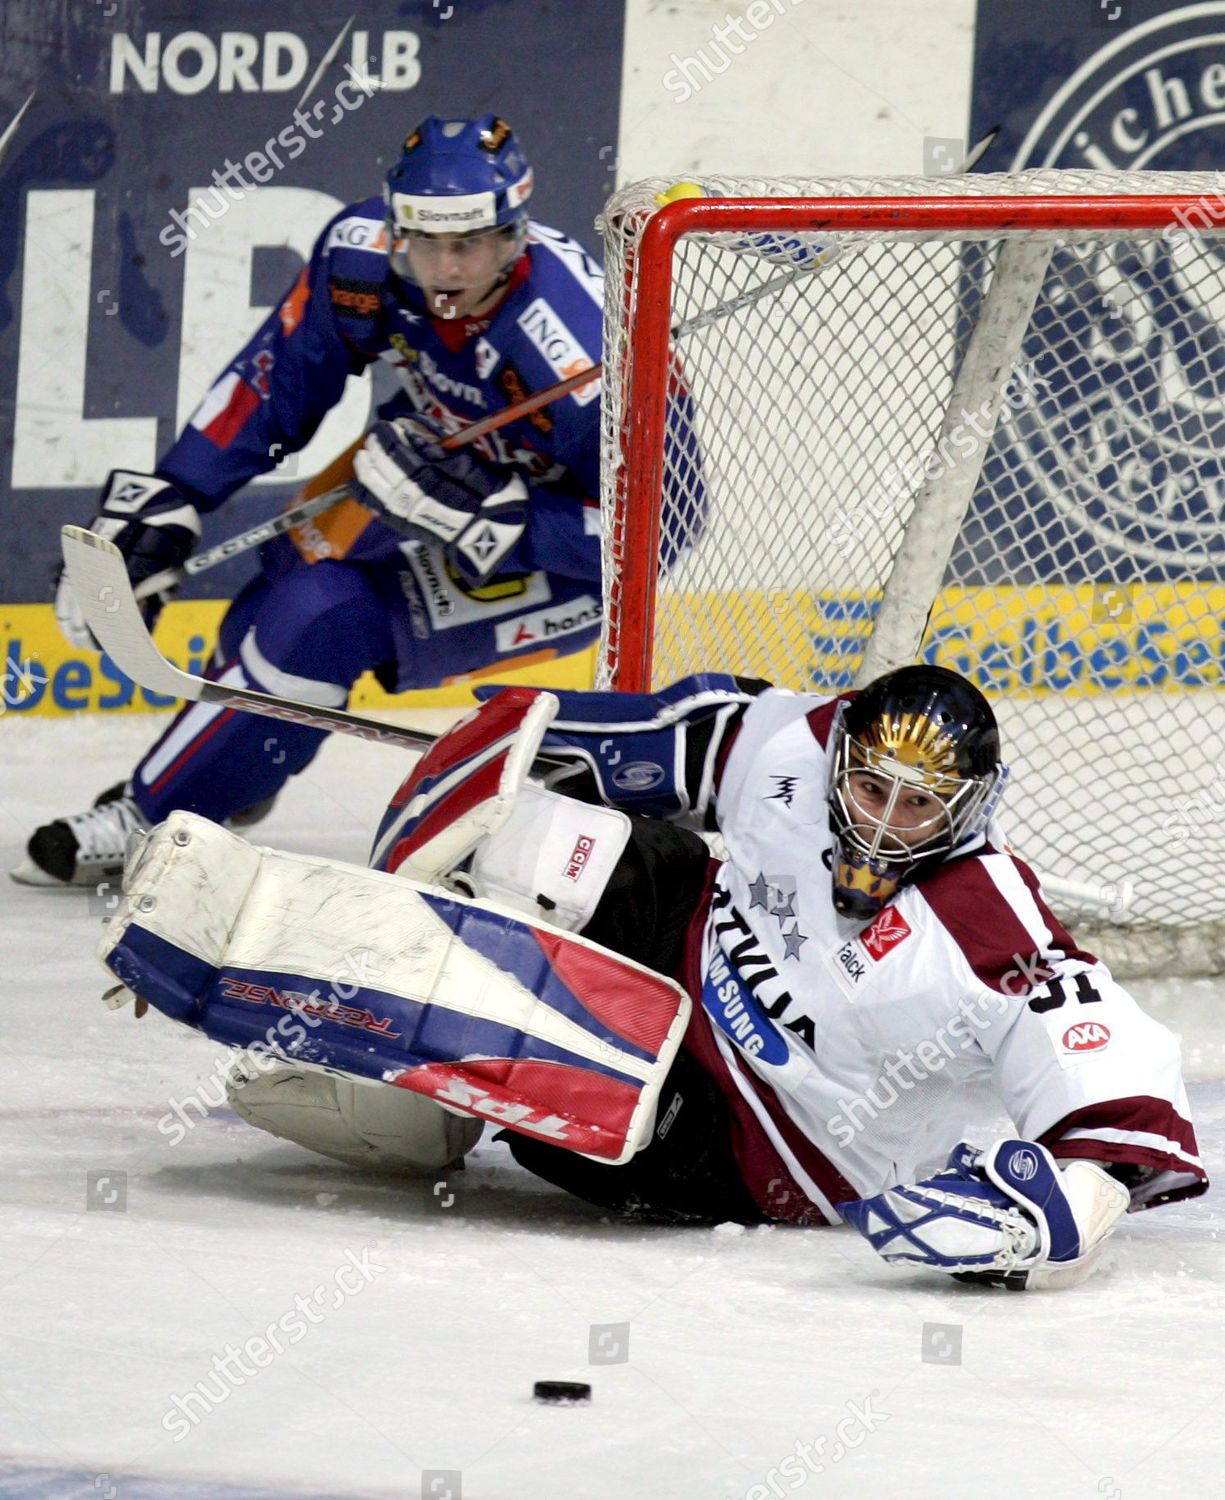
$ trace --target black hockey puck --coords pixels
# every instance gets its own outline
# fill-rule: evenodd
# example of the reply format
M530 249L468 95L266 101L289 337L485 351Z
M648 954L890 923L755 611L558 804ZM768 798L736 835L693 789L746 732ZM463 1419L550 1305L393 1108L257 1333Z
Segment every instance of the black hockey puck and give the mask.
M552 1380L542 1380L534 1383L533 1397L536 1401L548 1404L572 1405L590 1402L592 1395L592 1387L588 1383Z

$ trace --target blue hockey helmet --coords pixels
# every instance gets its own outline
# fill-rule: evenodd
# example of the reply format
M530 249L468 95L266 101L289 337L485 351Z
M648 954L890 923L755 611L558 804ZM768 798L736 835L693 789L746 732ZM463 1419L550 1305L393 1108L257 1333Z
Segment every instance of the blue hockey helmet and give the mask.
M505 242L505 255L499 258L498 271L504 270L521 253L527 232L527 203L533 187L533 172L509 124L491 113L475 119L445 120L431 114L405 138L403 153L386 175L385 194L392 269L407 281L419 281L407 253L412 240L430 236L483 236L498 233Z

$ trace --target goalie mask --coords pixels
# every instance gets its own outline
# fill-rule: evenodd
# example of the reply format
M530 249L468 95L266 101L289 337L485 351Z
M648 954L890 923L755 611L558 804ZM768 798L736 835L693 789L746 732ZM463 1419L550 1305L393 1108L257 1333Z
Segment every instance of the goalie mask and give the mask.
M874 917L902 885L981 836L1003 790L1008 771L1000 764L998 728L986 698L955 671L917 664L881 676L840 709L831 733L831 776L828 797L834 840L833 861L834 905L841 915L865 921Z
M430 115L405 139L403 154L388 173L384 189L391 270L405 282L422 292L428 311L439 317L466 317L504 283L526 244L528 221L527 203L534 183L531 169L508 123L490 113L473 120L446 120Z

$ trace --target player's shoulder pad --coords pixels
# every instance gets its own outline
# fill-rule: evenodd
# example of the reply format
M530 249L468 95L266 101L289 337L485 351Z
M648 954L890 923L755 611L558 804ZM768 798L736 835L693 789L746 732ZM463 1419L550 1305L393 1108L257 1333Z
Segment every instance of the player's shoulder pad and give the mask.
M325 263L329 275L347 276L382 283L386 275L389 245L386 229L384 204L381 196L373 196L349 205L338 212L325 227L316 244L315 257Z
M532 221L529 227L528 245L532 266L532 279L546 293L566 302L586 302L602 319L604 276L600 263L571 237L551 227Z
M528 243L529 273L500 310L496 331L490 338L501 353L519 367L530 389L539 389L569 377L601 360L603 312L602 307L602 275L597 264L578 243L546 226L533 224ZM583 429L596 419L600 383L595 380L571 393L553 408L554 419L566 424L583 413Z
M1046 965L1057 959L1072 958L1094 963L1092 955L1082 952L1043 900L1034 873L1019 859L988 844L975 851L945 861L912 888L941 924L979 980L1002 994L1023 996L1046 976Z
M315 258L325 279L331 309L341 328L351 338L365 333L379 314L388 273L388 247L382 197L373 197L346 207L332 219L321 235L316 247Z
M814 738L823 750L828 749L830 736L840 708L858 696L858 692L852 691L825 699L809 710L806 716L808 724Z

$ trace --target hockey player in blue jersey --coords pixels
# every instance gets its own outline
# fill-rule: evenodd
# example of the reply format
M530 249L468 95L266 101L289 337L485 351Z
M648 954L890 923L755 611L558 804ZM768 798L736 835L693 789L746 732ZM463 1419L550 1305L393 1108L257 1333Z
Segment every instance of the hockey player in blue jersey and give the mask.
M217 380L153 474L111 472L92 529L112 538L125 554L132 583L163 579L168 588L149 601L158 610L201 533L200 516L308 441L353 375L379 359L393 367L401 389L383 408L354 461L356 497L326 512L296 544L285 536L263 549L262 572L241 591L224 617L212 671L219 679L323 705L342 706L359 675L371 669L388 689L428 688L473 670L578 650L595 639L600 615L600 546L598 522L599 380L463 449L444 452L436 440L601 360L602 274L577 242L528 218L532 170L509 125L491 114L474 120L427 119L409 135L380 196L347 206L325 227L293 288ZM286 722L273 737L250 716L189 704L122 784L88 811L38 828L15 878L28 884L91 886L119 869L128 834L181 808L221 821L265 803L315 756L321 733ZM67 582L61 578L55 607L65 634L81 648L93 644Z

